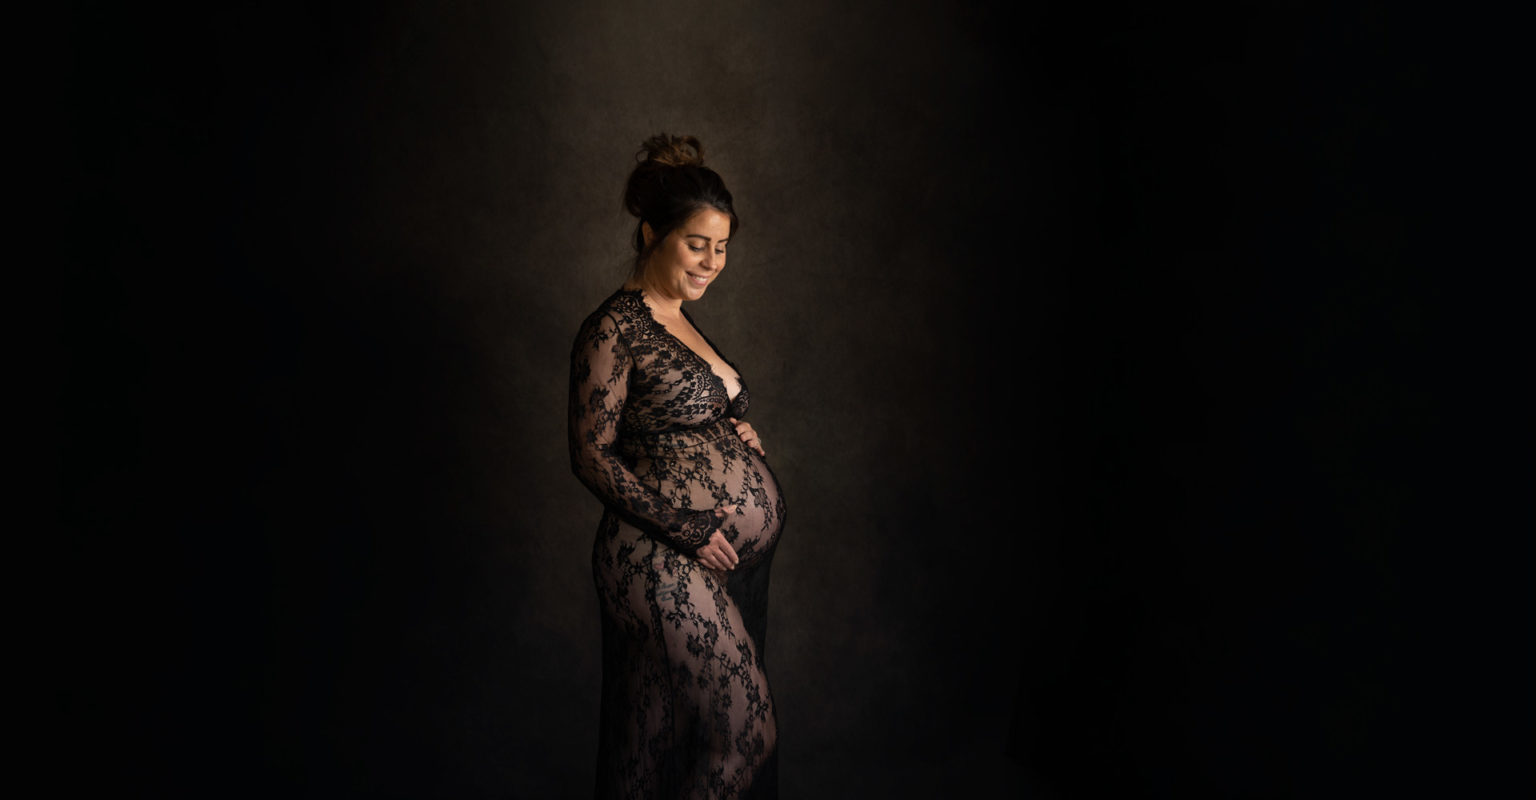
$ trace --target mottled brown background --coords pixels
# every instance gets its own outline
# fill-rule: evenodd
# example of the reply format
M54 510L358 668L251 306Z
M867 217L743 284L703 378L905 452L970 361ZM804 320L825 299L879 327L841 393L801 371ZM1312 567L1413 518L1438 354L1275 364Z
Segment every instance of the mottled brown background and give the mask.
M1487 454L1453 426L1462 387L1488 374L1445 343L1459 307L1439 265L1457 239L1456 179L1424 156L1460 97L1429 37L1439 23L1390 6L1288 3L1220 13L1047 4L820 2L687 2L267 3L241 9L75 7L69 25L70 234L65 323L63 513L78 591L67 594L62 701L86 778L154 796L541 798L590 795L598 701L598 614L587 559L600 507L570 475L564 438L567 355L577 323L625 277L631 228L618 196L637 143L659 130L700 136L745 219L726 274L693 313L751 381L754 413L791 508L774 570L768 662L781 717L783 797L1359 796L1430 787L1482 797L1530 753L1528 542L1482 498L1529 494L1528 470L1474 471ZM1475 567L1459 567L1430 531L1477 537ZM1477 681L1455 672L1456 653L1481 653Z

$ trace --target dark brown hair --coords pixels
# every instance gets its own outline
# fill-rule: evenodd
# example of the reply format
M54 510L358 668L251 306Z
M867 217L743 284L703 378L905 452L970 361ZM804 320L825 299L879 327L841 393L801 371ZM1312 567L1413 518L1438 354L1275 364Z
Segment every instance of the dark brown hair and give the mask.
M720 176L713 170L703 165L703 146L694 136L674 136L662 133L648 138L636 155L638 162L627 182L623 200L625 209L638 219L633 243L636 251L634 270L638 273L650 251L672 231L702 208L713 208L730 217L730 231L734 236L739 224L731 195ZM652 248L646 248L642 225L649 223L654 235Z

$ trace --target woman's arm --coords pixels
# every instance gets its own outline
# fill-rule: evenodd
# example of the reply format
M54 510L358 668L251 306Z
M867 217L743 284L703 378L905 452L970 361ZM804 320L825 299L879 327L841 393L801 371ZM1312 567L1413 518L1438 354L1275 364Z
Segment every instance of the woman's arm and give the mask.
M641 483L613 449L618 425L625 403L632 360L615 321L607 314L590 318L578 334L572 349L569 400L568 437L572 469L577 478L604 503L615 508L644 532L667 542L673 549L692 555L710 541L724 514L717 510L678 509L659 493Z

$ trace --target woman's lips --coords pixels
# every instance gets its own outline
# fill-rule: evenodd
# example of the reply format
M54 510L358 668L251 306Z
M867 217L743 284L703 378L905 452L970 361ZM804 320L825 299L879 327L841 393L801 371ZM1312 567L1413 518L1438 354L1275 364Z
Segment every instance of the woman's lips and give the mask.
M707 276L701 276L691 273L687 273L692 283L697 286L703 286L707 285L709 280Z

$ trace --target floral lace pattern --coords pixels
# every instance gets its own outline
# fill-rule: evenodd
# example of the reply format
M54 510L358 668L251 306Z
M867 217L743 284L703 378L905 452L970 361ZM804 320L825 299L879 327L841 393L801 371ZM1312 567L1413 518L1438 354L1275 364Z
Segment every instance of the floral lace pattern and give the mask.
M574 473L605 504L593 551L593 573L603 615L603 688L597 791L601 798L728 798L772 796L775 789L776 717L762 662L768 570L786 511L778 484L767 463L740 440L728 418L745 418L751 400L743 380L734 399L710 365L657 322L638 291L620 290L606 300L583 324L572 348L568 439ZM710 571L692 557L717 528L733 545L741 561L729 574ZM721 520L713 511L722 504L736 504L740 511Z

